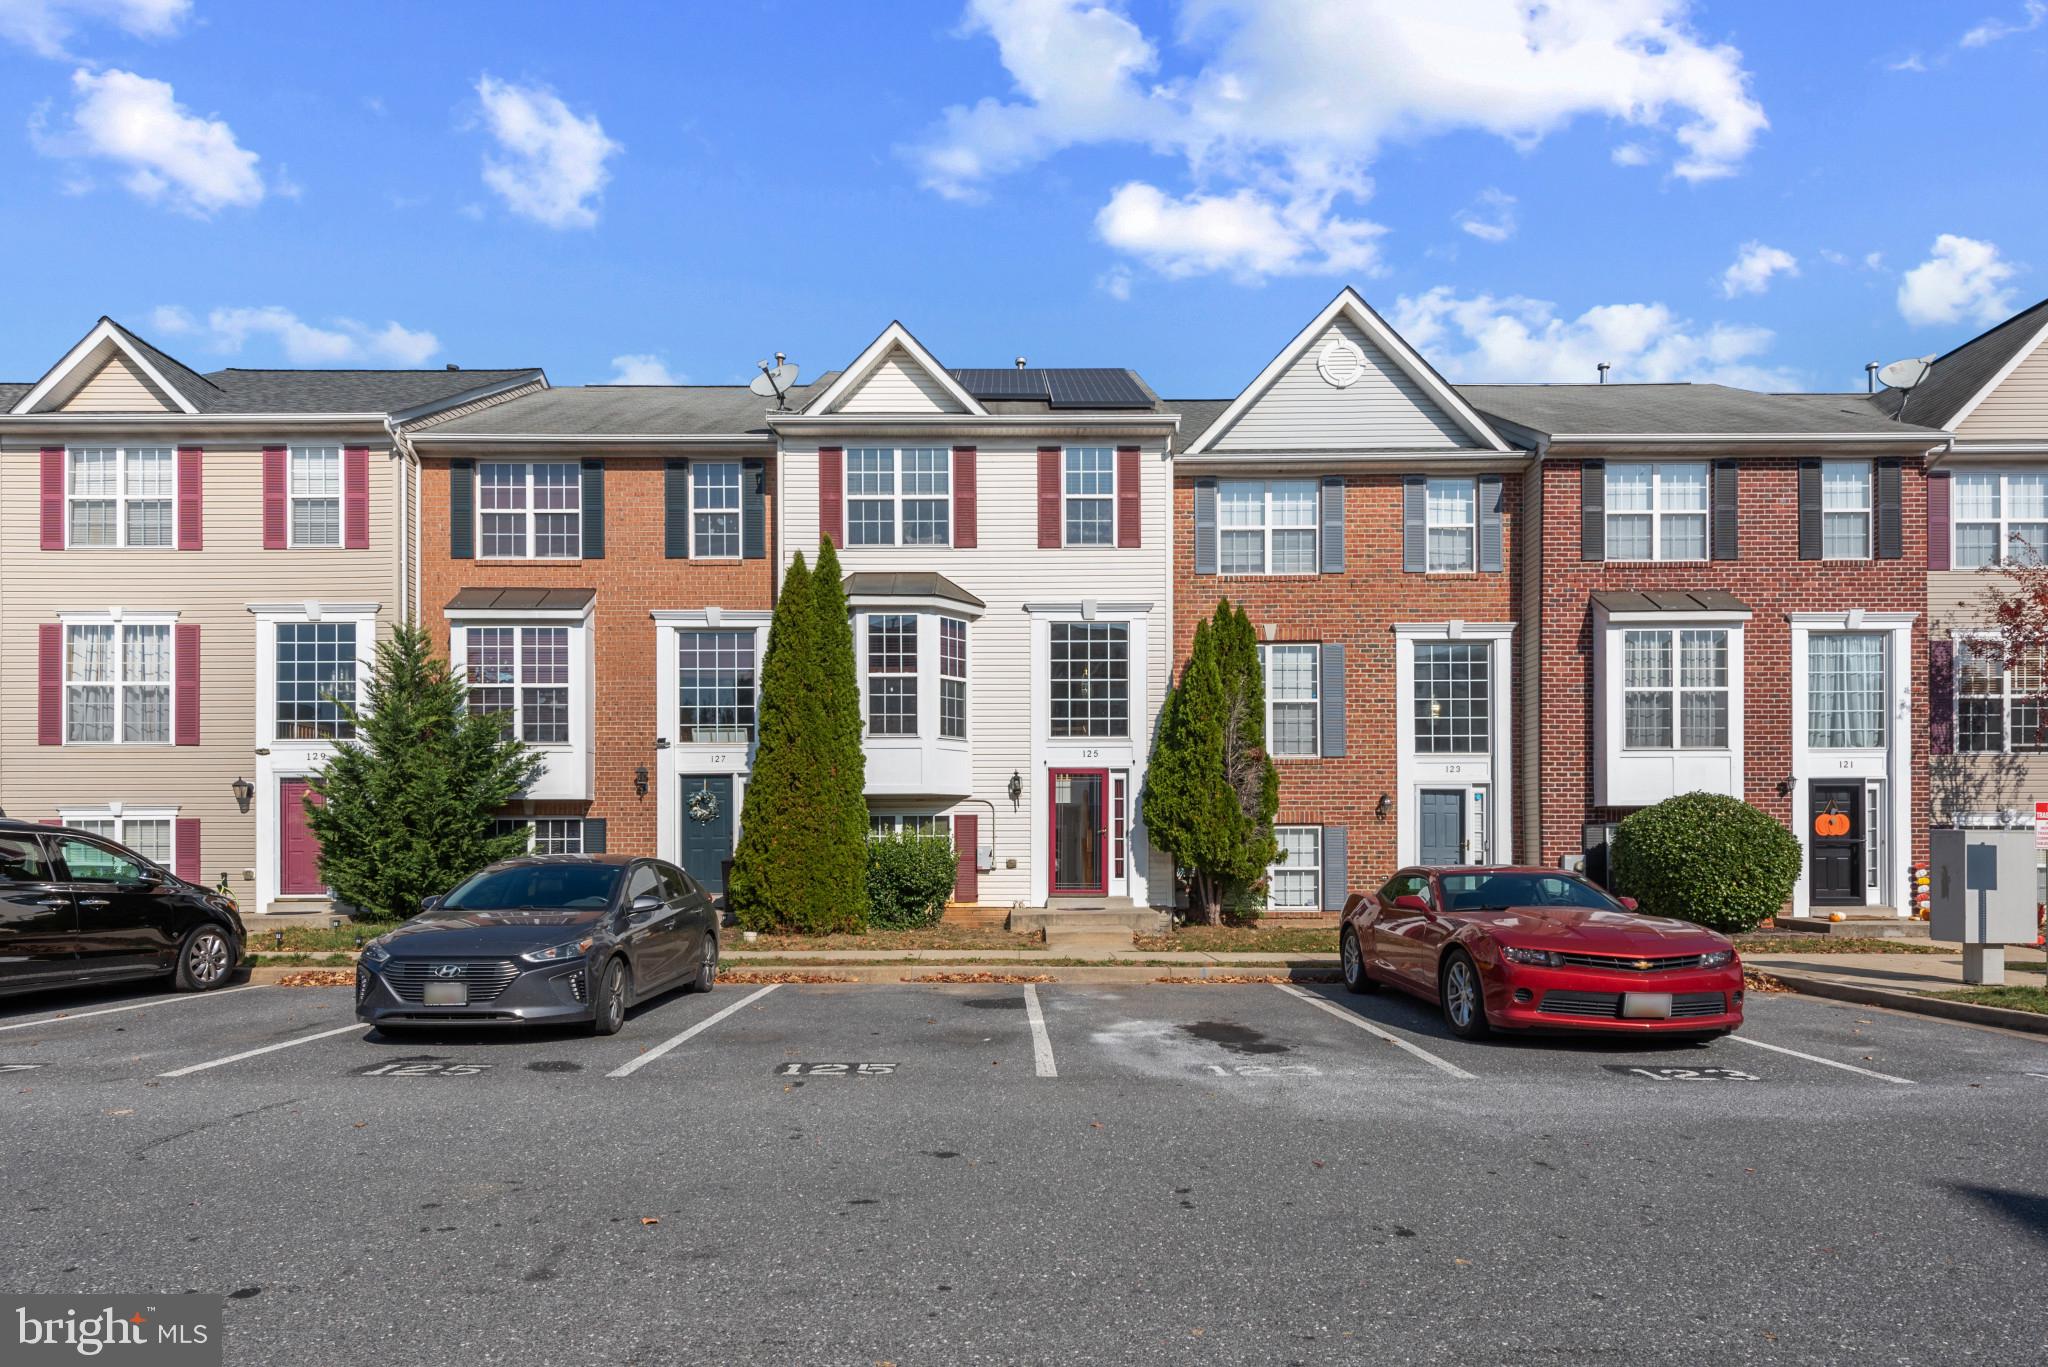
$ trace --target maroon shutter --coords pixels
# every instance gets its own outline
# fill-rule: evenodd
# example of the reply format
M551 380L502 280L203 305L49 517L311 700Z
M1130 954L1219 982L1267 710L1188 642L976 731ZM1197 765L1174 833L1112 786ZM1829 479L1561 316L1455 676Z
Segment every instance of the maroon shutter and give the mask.
M37 744L42 745L61 745L63 741L63 629L60 624L44 623L38 629L37 700Z
M202 877L201 844L201 821L197 818L178 817L174 823L175 871L178 877L192 883L199 883Z
M1954 646L1951 640L1931 640L1930 645L1929 728L1930 751L1933 755L1953 754L1955 722L1954 667Z
M1139 447L1118 447L1116 455L1117 516L1117 546L1135 548L1141 546L1141 500Z
M844 470L843 447L821 447L819 451L819 535L831 539L836 546L844 545Z
M1042 548L1059 548L1063 543L1061 520L1061 450L1057 447L1043 447L1038 449L1037 468L1037 502L1038 546Z
M178 624L174 630L174 744L181 746L200 745L200 626L196 624Z
M43 550L62 550L65 546L65 452L63 448L41 448L40 543Z
M366 447L347 447L343 453L343 510L344 548L362 550L369 549L369 453Z
M1951 488L1949 471L1934 471L1927 475L1926 492L1928 524L1927 533L1928 567L1930 571L1948 571L1951 567L1951 523L1950 502Z
M179 447L176 457L177 507L177 548L182 551L203 550L203 450L197 447Z
M978 903L978 815L958 814L953 817L953 837L956 854L956 877L953 901L960 903Z
M266 446L262 452L263 545L265 549L285 549L288 545L287 448Z
M953 447L952 458L953 492L953 534L952 543L955 548L976 548L978 544L977 509L977 451L974 446Z
M48 817L41 818L39 824L52 827L61 827L63 822L61 817Z

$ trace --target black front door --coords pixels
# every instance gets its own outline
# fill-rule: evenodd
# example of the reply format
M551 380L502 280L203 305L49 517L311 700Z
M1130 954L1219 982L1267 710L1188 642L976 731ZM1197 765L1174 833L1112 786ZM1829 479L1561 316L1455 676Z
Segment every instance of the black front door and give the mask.
M693 879L716 898L725 895L725 868L732 857L734 845L733 778L728 775L685 776L681 781L683 800L682 865Z
M1810 793L1808 826L1810 901L1815 906L1845 906L1865 903L1864 851L1864 790L1862 782L1813 782Z

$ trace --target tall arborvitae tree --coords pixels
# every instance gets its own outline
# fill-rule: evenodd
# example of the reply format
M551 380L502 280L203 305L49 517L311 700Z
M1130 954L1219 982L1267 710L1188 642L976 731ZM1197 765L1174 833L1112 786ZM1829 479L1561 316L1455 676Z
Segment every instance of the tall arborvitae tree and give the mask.
M863 715L850 614L839 563L832 540L824 538L812 580L822 692L825 715L817 746L818 776L821 788L818 814L820 847L817 857L822 881L841 892L849 915L866 921L869 818L865 795L865 757L863 745Z
M1237 801L1242 824L1229 894L1245 894L1232 902L1251 916L1264 907L1266 872L1280 853L1273 825L1278 809L1278 772L1267 743L1265 682L1256 631L1242 607L1220 600L1211 623L1217 642L1219 674L1224 688L1225 781Z
M359 700L337 699L356 736L338 743L329 762L309 783L321 803L308 802L309 825L320 841L319 874L338 900L378 919L410 916L426 896L439 895L490 862L526 852L527 832L490 834L490 818L537 778L544 761L527 746L505 734L503 716L469 714L464 681L436 654L425 631L403 624L379 648Z

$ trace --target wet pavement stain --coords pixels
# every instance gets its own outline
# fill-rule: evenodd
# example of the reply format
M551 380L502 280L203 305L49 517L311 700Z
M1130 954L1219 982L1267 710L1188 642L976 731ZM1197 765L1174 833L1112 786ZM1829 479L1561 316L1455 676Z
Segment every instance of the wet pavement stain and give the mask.
M542 1073L567 1073L581 1071L583 1067L581 1063L565 1060L540 1060L526 1064L527 1070Z
M1184 1033L1214 1044L1235 1053L1257 1055L1270 1055L1291 1052L1291 1046L1269 1040L1260 1031L1230 1022L1203 1021L1188 1025L1178 1027Z
M977 997L965 999L963 1004L972 1009L997 1010L1023 1010L1024 1004L1022 997L997 997L993 998Z

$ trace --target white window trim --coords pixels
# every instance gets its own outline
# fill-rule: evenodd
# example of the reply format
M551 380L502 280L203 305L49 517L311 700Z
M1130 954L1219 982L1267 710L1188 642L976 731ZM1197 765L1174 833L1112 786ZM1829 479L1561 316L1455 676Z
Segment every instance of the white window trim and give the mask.
M685 744L675 739L680 714L678 632L692 630L753 630L757 675L757 735L758 739L759 664L765 653L772 612L758 609L730 609L715 606L694 610L656 609L649 613L656 626L655 676L657 687L656 790L657 856L678 866L682 865L681 832L684 815L682 782L689 776L708 774L732 776L734 839L738 839L753 745L694 742Z
M1023 606L1030 620L1030 764L1020 769L1025 795L1022 806L1029 815L1028 899L1031 905L1044 905L1050 889L1048 780L1052 769L1087 768L1127 772L1127 895L1140 906L1153 896L1172 899L1171 883L1162 879L1157 892L1152 891L1153 859L1142 800L1149 759L1149 740L1166 684L1165 652L1153 652L1152 602L1080 599L1027 601ZM1131 732L1127 737L1054 737L1051 732L1050 653L1051 627L1055 622L1115 621L1127 626ZM1000 810L1009 812L1006 798L997 804ZM999 764L997 772L1005 783L1008 775Z
M531 749L542 752L565 752L575 748L577 714L593 701L586 692L579 700L577 661L580 622L558 620L484 621L466 617L458 620L452 631L460 634L460 646L450 663L461 672L465 688L465 707L469 683L471 632L477 630L505 630L513 633L513 678L509 683L484 685L493 688L509 688L513 694L512 729L515 736ZM524 693L531 688L554 688L554 684L530 684L525 681L521 633L526 630L566 630L569 679L570 740L543 742L524 740Z
M158 866L175 873L177 866L177 816L180 809L175 806L132 806L120 801L112 801L96 806L85 807L60 805L56 810L60 820L66 827L82 821L113 822L115 832L108 838L128 849L134 848L127 838L127 822L164 821L169 828L168 855ZM59 830L50 834L62 835Z
M736 561L743 558L745 546L746 469L743 461L736 460L719 460L691 461L689 465L687 530L690 546L690 558L715 561ZM738 472L739 478L735 487L739 495L739 504L733 508L700 508L698 504L698 476L700 471L711 466L729 466ZM736 519L737 533L736 537L737 549L730 555L703 553L699 551L698 517L700 513L711 515L731 515Z
M84 443L65 446L63 471L65 548L92 551L123 550L151 551L169 551L177 549L179 541L179 476L176 443ZM128 506L131 500L127 490L126 476L129 453L137 450L166 451L170 453L171 483L170 502L170 538L162 545L130 546L128 539ZM72 492L72 457L81 450L113 450L116 456L114 503L115 541L105 545L76 543L72 540L73 506L76 502L107 502L105 498L80 498Z
M286 453L286 522L287 544L292 549L338 549L346 545L347 500L346 449L342 442L308 441L287 444ZM336 480L336 506L335 537L330 543L298 540L296 510L299 503L319 501L309 497L303 499L292 490L295 459L302 453L314 450L333 451Z
M1043 679L1035 682L1043 688L1047 706L1043 730L1048 743L1055 746L1076 746L1098 748L1105 745L1128 746L1142 730L1147 719L1145 701L1147 694L1146 680L1140 672L1142 665L1140 623L1127 618L1090 616L1085 613L1079 617L1052 619L1046 623L1047 650L1043 658ZM1053 686L1051 639L1053 628L1062 625L1123 625L1126 629L1126 693L1125 732L1121 734L1063 736L1052 734L1050 727L1050 714Z
M1876 510L1875 463L1869 460L1839 459L1822 461L1821 466L1821 505L1820 509L1822 560L1848 562L1866 561L1873 558L1876 529ZM1825 494L1828 469L1852 466L1861 469L1866 497L1862 508L1829 509ZM1864 538L1861 552L1853 555L1834 555L1827 552L1826 522L1830 514L1860 514L1864 520Z
M1954 475L1958 479L1966 475L1989 475L1997 481L1998 516L1994 518L1966 517L1961 514L1959 499L1951 491L1950 539L1952 567L1958 571L1974 570L1983 566L1962 563L1958 550L1961 541L1960 532L1964 526L1992 526L1997 529L1995 558L1985 564L2023 563L2012 556L2012 527L2015 522L2038 526L2048 519L2012 518L2008 482L2013 476L2048 473L2038 467L1982 467L1968 466L1955 468ZM2048 544L2035 548L2038 557L2048 561Z
M583 818L574 816L536 815L517 814L492 817L492 825L523 826L527 833L527 848L530 853L535 847L538 823L545 821L570 823L576 827L576 849L567 853L583 853Z
M595 689L592 604L579 608L548 610L448 610L450 664L467 678L470 629L484 627L568 627L569 705L569 740L531 745L544 761L541 775L520 796L521 800L589 800L594 794L594 749L593 742ZM673 686L673 668L667 678Z
M1424 556L1426 574L1467 575L1478 571L1479 541L1478 481L1476 477L1430 476L1425 480L1424 491L1425 518L1424 523ZM1432 514L1432 501L1429 497L1429 486L1438 483L1457 483L1469 486L1470 498L1468 504L1472 511L1471 521L1459 523L1435 521ZM1456 567L1440 568L1430 563L1429 532L1439 529L1469 531L1470 558L1467 564Z
M1311 477L1296 479L1275 476L1271 478L1223 478L1218 480L1218 571L1226 577L1312 577L1320 574L1321 554L1321 490L1319 481ZM1225 485L1257 485L1260 491L1261 522L1257 528L1223 527L1220 516ZM1305 525L1292 523L1279 527L1274 520L1273 485L1282 482L1309 484L1313 491L1311 521ZM1310 532L1313 543L1309 569L1281 571L1274 568L1273 532L1278 531L1303 531ZM1255 531L1259 535L1261 548L1260 569L1248 570L1222 570L1223 537ZM1062 523L1064 537L1064 500L1063 496Z
M953 547L956 531L956 495L951 447L914 445L906 446L850 445L845 448L842 498L849 550L857 552L885 549L935 550ZM904 455L909 452L940 453L946 481L946 493L942 496L907 493L905 489ZM886 495L855 494L850 486L851 460L855 452L888 454L892 492ZM910 501L925 502L939 501L945 505L947 535L943 541L905 541L905 504ZM891 539L885 542L852 542L853 504L857 502L888 502L891 507Z
M1617 657L1623 675L1621 687L1620 748L1625 755L1666 754L1675 752L1717 754L1728 752L1730 745L1688 745L1683 742L1682 694L1720 692L1727 696L1724 714L1729 720L1729 737L1732 743L1735 702L1733 695L1736 676L1733 658L1739 639L1735 628L1716 623L1677 625L1626 624L1621 629L1621 649ZM1685 686L1681 681L1682 661L1681 634L1690 631L1718 632L1722 635L1728 682L1714 687ZM1635 746L1627 742L1627 698L1630 693L1662 693L1670 696L1671 743L1667 745ZM1627 637L1630 632L1656 633L1665 636L1666 665L1670 683L1659 687L1631 686L1627 680Z
M2014 746L2011 714L2015 699L2028 697L2025 693L2015 694L2011 680L2012 672L2005 662L2000 638L1994 632L1957 632L1952 634L1951 660L1953 705L1951 720L1954 753L1958 755L2037 755L2048 751L2048 739L2026 746ZM1981 642L1990 643L1990 651L1999 666L1999 690L1995 696L1999 705L2000 725L2000 746L1995 749L1966 749L1963 744L1964 731L1961 714L1964 700L1962 654ZM1995 695L1973 695L1987 700Z
M583 505L581 467L577 460L516 460L490 459L479 461L476 473L477 493L474 510L476 558L480 561L510 563L525 561L565 562L580 561L585 512ZM514 512L523 519L525 552L517 555L486 554L485 517L515 515L507 510L487 510L483 504L483 469L484 465L512 465L524 471L525 507ZM537 554L536 516L566 513L568 509L536 509L534 471L541 466L568 467L575 476L570 483L576 494L576 553L568 556Z
M60 625L61 725L64 745L82 749L125 748L158 748L176 745L177 611L129 612L117 607L95 612L59 612L58 619ZM162 683L169 696L170 730L164 741L129 741L123 737L122 691L128 686L122 676L122 628L126 626L161 626L169 628L166 654L169 677ZM108 741L73 741L69 738L71 694L69 631L74 626L111 626L116 629L112 648L115 738Z
M942 743L954 745L966 745L973 733L972 720L973 694L973 632L968 618L960 614L938 613L939 623L934 627L939 653L934 657L937 680L935 699L935 739ZM956 623L961 627L962 672L955 681L960 683L962 695L961 720L962 729L960 735L947 735L945 731L944 685L952 676L945 674L944 640L946 620Z
M1611 461L1611 465L1645 465L1651 469L1651 505L1649 509L1616 510L1610 505L1603 505L1602 539L1604 548L1612 548L1612 526L1614 518L1650 516L1651 521L1651 554L1648 558L1605 556L1612 563L1704 563L1712 557L1712 518L1713 500L1711 463L1696 461ZM1678 467L1694 467L1706 472L1702 487L1706 493L1706 502L1703 508L1667 509L1664 505L1664 470ZM1700 518L1705 528L1701 555L1684 557L1665 555L1665 520L1672 517Z
M1320 825L1296 823L1276 823L1274 830L1276 839L1285 831L1310 831L1314 833L1316 860L1315 865L1296 865L1282 861L1267 866L1268 886L1267 909L1277 913L1320 912L1323 908L1323 831ZM1272 899L1272 891L1275 877L1282 872L1299 872L1306 868L1312 869L1315 875L1311 901L1305 905L1282 905Z
M1450 764L1473 758L1483 758L1491 754L1495 743L1493 730L1496 718L1495 695L1501 691L1501 682L1496 673L1499 663L1496 650L1487 651L1487 745L1484 749L1456 751L1424 750L1420 744L1420 729L1414 700L1417 693L1417 662L1413 647L1419 644L1484 644L1491 638L1483 637L1468 641L1462 631L1459 637L1410 634L1401 653L1403 658L1410 701L1405 714L1410 736L1409 746L1417 756L1431 762Z
M877 826L886 824L886 834L901 835L906 832L906 822L930 822L936 829L913 833L933 837L951 838L951 827L950 813L911 812L892 810L869 810L869 830L871 838L884 832L876 830Z
M1288 762L1321 758L1322 745L1321 644L1317 642L1289 641L1260 642L1258 651L1264 700L1266 748L1276 762ZM1275 709L1277 705L1271 681L1270 652L1281 649L1305 649L1311 652L1312 662L1310 676L1315 691L1308 701L1311 708L1313 741L1307 752L1280 752L1276 745ZM1303 700L1295 699L1290 703L1297 706Z
M1396 861L1407 866L1419 860L1419 791L1457 787L1485 790L1485 832L1468 830L1468 838L1484 850L1504 852L1513 849L1513 777L1514 641L1517 625L1513 623L1452 621L1395 624L1396 786L1394 790ZM1490 644L1489 754L1455 755L1418 752L1415 719L1415 643L1482 641Z
M1117 524L1120 489L1117 453L1118 448L1113 445L1078 444L1060 447L1060 529L1062 546L1080 549L1114 549L1119 541ZM1110 490L1107 495L1070 496L1067 489L1069 456L1073 453L1107 451L1109 455ZM1109 535L1105 541L1079 542L1068 540L1068 503L1073 500L1092 502L1107 502L1109 506Z

